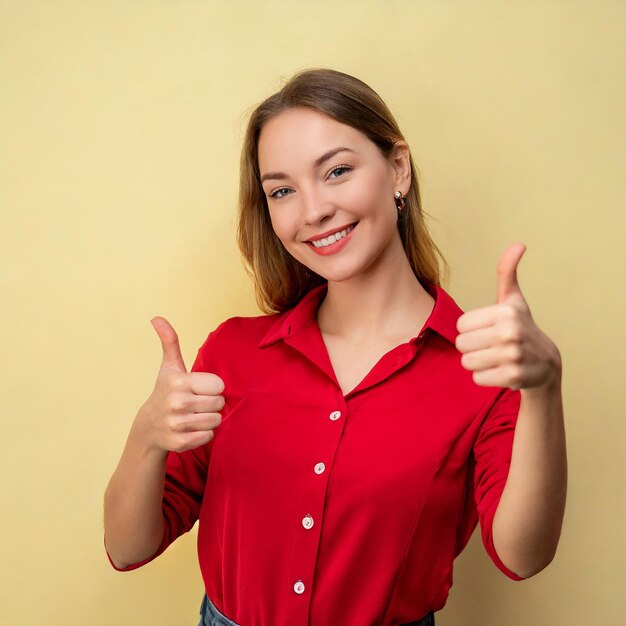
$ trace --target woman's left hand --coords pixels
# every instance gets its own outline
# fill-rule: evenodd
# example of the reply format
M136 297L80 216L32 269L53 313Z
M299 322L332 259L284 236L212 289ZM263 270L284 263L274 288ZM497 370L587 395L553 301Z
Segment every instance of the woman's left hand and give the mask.
M514 389L522 389L534 387L548 387L560 381L561 361L559 350L549 337L536 325L518 283L516 274L517 266L526 249L524 244L518 243L509 247L502 255L497 266L498 280L498 296L496 304L470 311L460 316L457 321L458 334L455 345L462 354L461 362L464 368L473 372L473 379L476 384L486 386L508 387Z

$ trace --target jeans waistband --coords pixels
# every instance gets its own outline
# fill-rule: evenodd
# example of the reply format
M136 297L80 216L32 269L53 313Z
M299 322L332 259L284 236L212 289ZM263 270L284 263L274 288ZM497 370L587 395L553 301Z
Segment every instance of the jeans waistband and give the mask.
M238 626L236 623L225 616L218 610L205 593L203 598L200 612L201 618L199 626ZM434 615L432 611L420 619L409 623L403 624L401 626L435 626Z
M236 623L225 616L219 611L205 593L200 610L201 619L198 626L238 626Z

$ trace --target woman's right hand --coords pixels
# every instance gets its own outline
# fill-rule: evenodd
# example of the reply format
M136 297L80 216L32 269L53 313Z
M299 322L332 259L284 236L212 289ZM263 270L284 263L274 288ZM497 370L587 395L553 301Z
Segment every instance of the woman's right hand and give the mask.
M151 322L161 340L163 355L154 390L139 411L134 421L132 430L150 450L174 451L179 452L196 448L209 442L215 436L213 431L221 422L221 416L219 412L224 406L225 400L222 394L224 390L224 383L220 377L212 373L198 372L187 372L180 348L177 333L167 320L161 317L155 317Z

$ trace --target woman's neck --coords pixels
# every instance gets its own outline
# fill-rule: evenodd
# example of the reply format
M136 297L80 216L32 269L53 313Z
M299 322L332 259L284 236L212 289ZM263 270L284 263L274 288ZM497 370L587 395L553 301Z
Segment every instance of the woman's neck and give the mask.
M348 341L368 343L382 339L407 339L417 335L433 308L434 300L416 278L400 242L400 250L388 255L367 272L351 279L339 282L329 281L327 293L317 312L317 321L322 333Z

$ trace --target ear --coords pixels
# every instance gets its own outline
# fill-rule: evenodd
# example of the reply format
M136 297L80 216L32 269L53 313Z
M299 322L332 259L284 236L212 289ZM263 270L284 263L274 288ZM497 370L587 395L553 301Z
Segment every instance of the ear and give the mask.
M411 183L411 175L410 152L408 145L405 141L400 140L395 143L389 158L389 164L393 171L394 181L394 190L400 190L405 195L407 194Z

